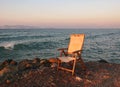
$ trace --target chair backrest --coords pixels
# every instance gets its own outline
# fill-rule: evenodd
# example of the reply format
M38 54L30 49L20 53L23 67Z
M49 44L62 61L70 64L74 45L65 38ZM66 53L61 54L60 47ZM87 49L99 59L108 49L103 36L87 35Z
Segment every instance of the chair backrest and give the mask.
M70 54L75 51L79 50L83 50L82 49L84 42L85 34L71 34L70 38L70 42L68 46L68 54Z

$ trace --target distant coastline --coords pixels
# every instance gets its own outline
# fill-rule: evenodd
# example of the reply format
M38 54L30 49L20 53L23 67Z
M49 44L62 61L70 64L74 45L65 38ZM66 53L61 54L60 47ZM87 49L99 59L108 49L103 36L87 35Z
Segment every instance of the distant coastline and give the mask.
M46 27L34 26L28 25L30 26L26 25L2 25L1 27L0 25L0 29L120 29L119 27Z

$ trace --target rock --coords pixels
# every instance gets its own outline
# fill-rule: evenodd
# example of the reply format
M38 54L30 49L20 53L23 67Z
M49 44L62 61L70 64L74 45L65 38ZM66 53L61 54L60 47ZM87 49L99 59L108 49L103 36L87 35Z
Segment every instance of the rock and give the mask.
M46 59L39 60L41 59L38 58L36 58L32 60L24 60L20 62L19 61L18 68L20 70L31 69L35 69L40 67L42 65L48 67L50 67L51 63Z
M85 81L86 84L90 83L91 85L92 81L87 79Z
M32 60L24 60L20 62L19 61L18 68L20 71L23 70L30 68L32 68Z
M97 62L104 63L108 63L106 60L102 59L101 59Z
M7 73L12 72L10 73L14 73L18 71L17 66L8 66L4 67L1 71L0 69L0 76L2 76Z
M52 82L51 85L51 87L56 87L56 84Z
M12 65L17 65L17 62L13 60L9 63Z
M43 65L46 67L50 67L51 65L51 63L46 59L42 59L40 62L40 66Z
M4 64L0 64L0 70L1 70L6 66Z
M49 58L48 62L49 61L51 63L57 63L57 58Z
M43 64L48 61L45 59L41 59L40 62L40 64Z
M10 67L15 66L16 68L17 62L11 59L7 59L9 60L6 60L2 63L0 65L0 70L4 69L6 67L12 66Z
M119 78L115 78L114 83L114 87L120 87L120 78L118 77Z
M82 78L81 78L77 76L76 77L75 79L78 81L82 81Z
M11 81L10 80L6 80L6 83L9 84L10 84Z
M14 61L11 59L7 59L9 60L6 60L1 64L5 65L9 65L11 61Z
M40 64L40 59L39 58L35 58L34 60L33 58L32 66L33 64L33 68L39 68Z
M1 70L0 71L0 76L3 76L5 73L10 72L10 69L6 67Z
M56 63L52 63L51 66L51 68L57 67L57 64Z
M40 62L40 59L38 58L34 58L32 63L36 63Z
M25 65L25 67L26 69L31 68L32 68L32 64L29 63Z
M9 60L5 60L2 64L5 66L10 65L17 65L17 62L11 59L7 59Z
M109 79L111 77L107 75L104 75L103 78L105 79Z
M51 66L52 68L57 67L57 63L56 65L57 61L57 58L49 58L48 60L51 64Z

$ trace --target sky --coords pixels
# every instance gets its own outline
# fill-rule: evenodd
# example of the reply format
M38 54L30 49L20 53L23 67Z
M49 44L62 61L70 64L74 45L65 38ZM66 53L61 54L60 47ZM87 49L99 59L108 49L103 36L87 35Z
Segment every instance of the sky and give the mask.
M97 28L120 28L120 0L0 0L0 26L9 25L20 25L33 26L44 27L51 28L49 27L56 28Z

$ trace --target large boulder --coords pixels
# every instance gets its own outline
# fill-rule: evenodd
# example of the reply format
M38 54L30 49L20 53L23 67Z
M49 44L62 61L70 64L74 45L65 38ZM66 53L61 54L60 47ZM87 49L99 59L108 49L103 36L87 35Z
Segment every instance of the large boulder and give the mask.
M38 68L40 65L40 59L38 58L34 58L32 62L33 68Z
M51 68L57 67L57 65L58 59L56 58L49 58L48 60L51 64Z
M1 64L6 65L17 65L17 62L11 59L8 59L6 60Z
M106 60L102 59L101 59L97 62L102 63L108 63Z
M11 66L17 66L17 62L11 59L8 59L6 60L2 63L0 65L0 69L1 71L4 67Z
M51 63L57 63L57 58L50 58L47 60Z
M40 59L38 58L34 58L32 63L39 63L40 61Z
M23 61L19 62L18 66L18 70L21 70L19 71L32 68L32 60L24 59L26 60L21 60Z
M10 66L7 66L0 70L0 76L3 76L4 74L11 73L16 73L18 71L17 66L13 66L9 65Z
M26 59L20 62L19 61L18 68L19 70L32 69L39 68L40 64L40 59L38 58L33 58L35 59L31 60Z
M47 67L50 67L51 65L51 63L46 59L41 59L40 61L40 65Z

